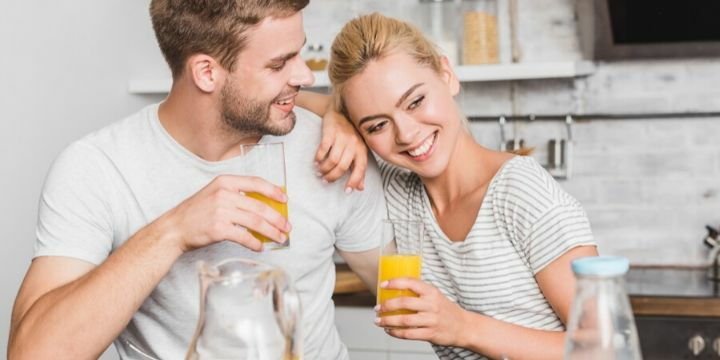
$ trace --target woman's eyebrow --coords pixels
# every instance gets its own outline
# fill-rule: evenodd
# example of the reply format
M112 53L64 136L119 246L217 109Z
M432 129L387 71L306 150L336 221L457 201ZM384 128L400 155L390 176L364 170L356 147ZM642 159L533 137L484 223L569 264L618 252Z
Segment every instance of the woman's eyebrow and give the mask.
M404 102L406 98L410 96L414 90L420 86L424 85L424 83L417 83L408 89L400 98L396 104L395 107L400 107L400 105Z

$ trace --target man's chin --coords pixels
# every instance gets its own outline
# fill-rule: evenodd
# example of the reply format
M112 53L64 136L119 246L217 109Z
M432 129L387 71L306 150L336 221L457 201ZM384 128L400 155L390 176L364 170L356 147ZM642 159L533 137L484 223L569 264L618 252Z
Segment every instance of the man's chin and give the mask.
M291 132L295 126L296 120L296 114L292 111L284 114L279 118L271 119L270 125L268 130L270 130L270 135L277 136L282 136L287 134Z

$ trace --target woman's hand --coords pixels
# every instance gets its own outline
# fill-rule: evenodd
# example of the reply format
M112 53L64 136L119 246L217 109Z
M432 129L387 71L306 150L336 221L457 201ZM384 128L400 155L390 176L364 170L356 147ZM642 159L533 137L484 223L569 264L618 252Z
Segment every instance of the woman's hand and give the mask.
M346 172L352 171L346 183L346 192L364 189L364 180L368 159L368 150L363 140L348 119L334 110L329 106L323 117L322 132L322 139L315 158L319 176L325 181L332 182L343 176Z
M437 288L419 280L410 278L398 278L386 282L380 285L381 288L411 290L419 297L402 297L391 299L375 307L376 313L380 313L404 309L417 312L414 314L386 316L376 318L376 325L385 328L388 334L398 338L416 340L425 340L437 345L452 346L464 346L460 342L460 335L464 329L468 313L455 303L446 298Z

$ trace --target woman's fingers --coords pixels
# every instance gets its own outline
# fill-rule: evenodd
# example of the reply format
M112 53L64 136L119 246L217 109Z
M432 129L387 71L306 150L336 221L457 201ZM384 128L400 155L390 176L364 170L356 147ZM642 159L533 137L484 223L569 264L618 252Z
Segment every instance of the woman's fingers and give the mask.
M407 310L419 312L432 312L436 310L434 305L426 300L418 297L403 296L387 300L383 303L376 306L378 314L400 310Z
M386 332L390 335L397 338L412 340L424 340L428 341L432 338L433 332L431 329L425 328L400 328L396 329L386 329Z
M380 284L380 287L385 289L406 290L410 290L419 295L420 296L429 295L438 290L436 288L420 280L413 278L404 277L402 278L397 278L386 281Z

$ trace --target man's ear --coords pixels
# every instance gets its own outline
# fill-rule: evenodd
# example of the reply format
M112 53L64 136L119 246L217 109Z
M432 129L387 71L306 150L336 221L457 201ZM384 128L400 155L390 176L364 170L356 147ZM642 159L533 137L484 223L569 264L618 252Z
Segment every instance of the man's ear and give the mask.
M192 81L199 90L207 93L211 93L220 88L220 84L223 80L224 70L214 58L205 54L197 54L190 57L187 61L186 66Z
M452 96L456 96L460 90L460 83L451 66L447 57L442 55L440 60L441 74L443 81L447 84Z

